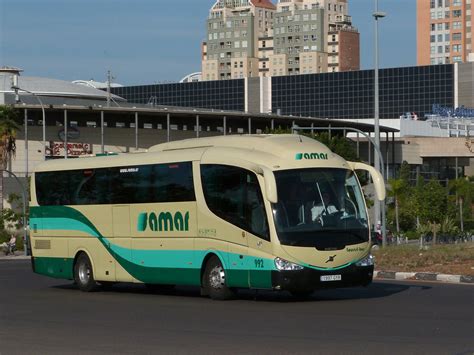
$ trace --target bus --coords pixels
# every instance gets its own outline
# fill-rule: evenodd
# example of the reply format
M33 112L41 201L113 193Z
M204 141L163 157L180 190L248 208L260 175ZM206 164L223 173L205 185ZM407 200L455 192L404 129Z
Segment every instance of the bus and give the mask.
M314 139L298 135L251 135L247 136L226 136L184 140L154 146L144 153L50 161L42 163L35 169L31 181L30 222L33 271L54 278L73 280L81 291L90 292L101 286L119 282L140 283L153 287L188 285L200 287L203 295L219 300L231 298L237 289L286 290L299 297L307 296L318 289L369 285L373 279L374 262L371 254L370 223L363 193L355 170L364 170L370 172L378 199L385 199L385 187L381 174L371 166L357 162L348 162Z

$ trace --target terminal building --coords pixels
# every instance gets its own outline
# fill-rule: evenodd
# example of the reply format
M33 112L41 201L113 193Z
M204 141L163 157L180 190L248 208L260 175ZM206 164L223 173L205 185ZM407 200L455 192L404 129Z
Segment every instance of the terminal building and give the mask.
M11 72L0 73L0 104L12 105L20 111L20 120L29 124L17 134L17 153L9 168L21 177L28 175L37 164L45 159L54 159L109 152L125 153L143 150L153 145L168 141L216 135L265 133L275 128L313 127L315 133L323 129L336 134L351 135L361 160L373 162L373 154L362 134L350 133L353 128L373 136L373 71L363 71L245 79L120 87L113 87L110 94L87 85L80 85L53 79L20 76L18 85L21 89L17 98L11 87ZM381 69L381 138L387 176L394 176L402 162L406 161L412 166L413 178L420 175L441 180L474 174L474 141L470 137L472 118L458 123L439 120L438 126L406 117L405 112L416 113L418 118L433 113L433 105L444 107L474 107L473 63L417 67ZM15 188L6 180L6 189ZM345 127L345 131L336 130Z

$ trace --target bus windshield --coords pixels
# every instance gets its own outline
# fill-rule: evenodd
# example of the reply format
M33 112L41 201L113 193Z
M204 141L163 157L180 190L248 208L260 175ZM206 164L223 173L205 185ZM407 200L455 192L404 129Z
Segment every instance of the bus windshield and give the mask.
M277 233L282 245L306 247L315 247L319 250L339 250L351 245L361 244L369 240L368 222L364 198L356 174L352 171L344 169L310 168L275 172L278 194L278 203L272 205L273 212Z

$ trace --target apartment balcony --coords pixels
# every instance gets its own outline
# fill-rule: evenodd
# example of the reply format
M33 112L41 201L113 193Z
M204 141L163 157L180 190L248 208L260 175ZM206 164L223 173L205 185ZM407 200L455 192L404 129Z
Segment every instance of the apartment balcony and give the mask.
M336 19L335 22L338 23L348 24L352 24L352 17L347 15L336 15Z
M329 27L328 34L331 35L336 34L340 31L344 31L358 33L358 29L355 27L351 25L343 24L330 24Z

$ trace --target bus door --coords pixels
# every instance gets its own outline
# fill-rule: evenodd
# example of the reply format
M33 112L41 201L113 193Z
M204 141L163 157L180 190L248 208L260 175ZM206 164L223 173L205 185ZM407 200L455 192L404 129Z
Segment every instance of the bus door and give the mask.
M270 237L268 221L265 209L265 204L262 195L262 193L258 179L263 182L263 178L252 175L247 182L247 214L246 218L248 222L247 242L248 250L249 283L251 288L272 288L271 280L272 258L272 245L270 241Z
M201 165L201 175L205 201L210 211L219 218L200 216L200 235L205 232L209 234L216 233L216 235L209 235L212 239L206 242L218 249L228 249L228 278L230 287L257 287L262 288L271 287L271 279L264 270L269 270L269 261L271 253L271 247L267 219L258 177L254 172L240 167L214 164Z
M250 287L255 288L271 288L271 265L272 259L270 258L272 251L272 246L270 242L249 233L247 238L248 242L250 264L249 267L249 279Z

